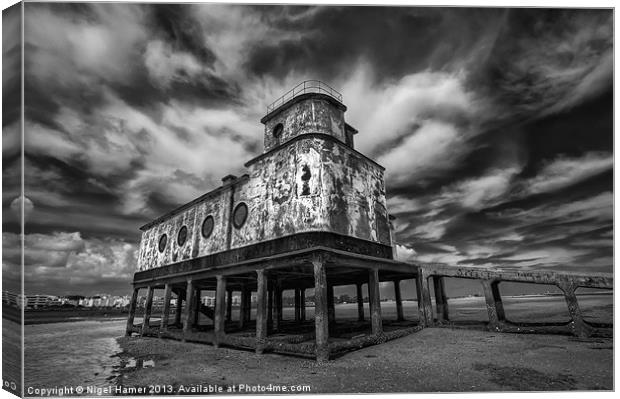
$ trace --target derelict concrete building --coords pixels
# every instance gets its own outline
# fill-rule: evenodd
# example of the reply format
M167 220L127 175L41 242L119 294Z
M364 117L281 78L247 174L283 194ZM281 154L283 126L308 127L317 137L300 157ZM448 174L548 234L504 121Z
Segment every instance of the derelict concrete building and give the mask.
M508 271L495 269L407 263L394 260L384 181L384 168L354 149L354 136L358 132L344 121L345 106L340 94L322 82L306 80L271 105L261 121L265 126L264 153L245 163L249 173L239 177L229 175L222 179L222 186L144 225L128 318L126 332L250 349L314 356L320 361L345 351L400 337L430 325L451 325L444 278L472 279L481 281L488 318L483 324L490 330L513 332L558 332L584 336L608 334L612 326L588 322L582 315L576 294L578 287L612 289L613 277L609 275L558 273L546 271ZM535 324L510 322L506 317L499 286L504 281L554 285L563 292L570 318L568 322ZM357 317L353 320L337 320L334 303L334 286L356 285ZM416 321L404 319L400 282L415 278L418 315ZM380 282L393 283L396 313L391 321L381 317ZM164 289L162 316L158 323L150 323L154 291ZM294 316L287 318L283 316L283 293L286 289L294 292ZM139 291L148 290L141 324L134 324ZM200 300L202 291L215 291L215 306L205 306ZM365 318L363 284L367 285L369 318ZM233 297L241 299L239 309L233 312Z
M351 325L338 327L335 320L333 286L353 284L357 286L360 325L354 326L354 331L368 329L364 342L378 342L410 331L410 325L403 329L394 328L386 335L381 318L379 281L394 281L417 276L417 267L393 261L389 217L386 207L384 167L354 149L355 129L344 121L345 107L340 94L322 82L305 81L271 105L261 121L264 125L264 153L245 163L249 173L239 177L229 175L222 179L222 186L144 225L139 253L138 270L134 275L134 299L141 288L148 288L147 305L152 299L154 289L163 287L165 309L157 334L184 339L203 339L216 345L221 344L254 348L259 352L270 350L310 354L326 360L331 352L360 344L350 340ZM295 290L295 319L285 324L282 315L282 290ZM141 327L133 325L135 298L128 321L128 334L137 331L148 334L151 327L147 316ZM205 308L199 301L201 290L216 290L215 309ZM306 292L309 288L314 290L314 323L306 321ZM238 319L233 321L231 308L233 291L241 294L241 308ZM364 322L362 284L368 284L370 323ZM196 324L199 311L211 317L214 325L203 328ZM176 321L169 323L170 300L173 291L177 297ZM251 320L251 292L255 292L257 306L255 320ZM402 304L398 294L399 320L402 320ZM343 336L339 343L329 339Z

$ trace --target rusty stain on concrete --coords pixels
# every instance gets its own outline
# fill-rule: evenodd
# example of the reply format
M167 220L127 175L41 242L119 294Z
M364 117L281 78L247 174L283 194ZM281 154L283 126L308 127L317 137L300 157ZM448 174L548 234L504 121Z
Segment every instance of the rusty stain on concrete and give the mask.
M309 232L331 232L388 245L391 241L385 196L384 169L373 161L353 149L347 142L344 114L346 107L332 97L314 93L299 96L262 119L265 126L265 152L247 163L247 174L239 178L227 177L221 187L205 195L203 199L187 204L178 211L162 217L144 226L139 254L138 272L286 236ZM240 228L230 227L231 210L242 201L249 208L246 222ZM202 236L202 224L209 215L215 219L213 233L207 238ZM187 241L180 246L176 237L182 226L188 227ZM167 245L162 253L157 247L162 234L167 234ZM282 128L274 136L274 128L280 124ZM230 229L230 243L225 236Z

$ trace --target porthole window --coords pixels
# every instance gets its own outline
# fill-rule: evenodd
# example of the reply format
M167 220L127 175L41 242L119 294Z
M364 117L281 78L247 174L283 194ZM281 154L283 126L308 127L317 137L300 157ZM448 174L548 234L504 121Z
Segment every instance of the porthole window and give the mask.
M233 223L234 227L239 228L241 228L244 224L247 218L248 214L248 208L246 204L242 202L237 205L234 210L233 217Z
M187 239L187 227L183 225L179 231L177 238L177 242L179 246L183 246L185 243Z
M277 139L280 137L283 131L283 124L281 123L277 123L273 129L273 136Z
M213 231L214 227L214 220L213 216L209 215L204 220L202 226L202 236L205 238L209 238Z
M164 251L166 247L167 241L167 236L168 235L164 234L160 236L158 247L160 253Z

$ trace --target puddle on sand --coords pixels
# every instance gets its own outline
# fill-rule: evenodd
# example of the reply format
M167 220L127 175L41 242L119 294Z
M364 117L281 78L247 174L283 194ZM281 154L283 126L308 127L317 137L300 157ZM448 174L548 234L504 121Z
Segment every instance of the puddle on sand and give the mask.
M112 375L108 377L108 381L115 381L122 376L124 372L131 372L146 368L151 368L155 367L155 359L143 358L125 358L121 357L120 364L114 367Z
M150 368L155 366L155 359L143 359L129 358L127 359L122 359L120 363L119 370L130 370L146 368Z

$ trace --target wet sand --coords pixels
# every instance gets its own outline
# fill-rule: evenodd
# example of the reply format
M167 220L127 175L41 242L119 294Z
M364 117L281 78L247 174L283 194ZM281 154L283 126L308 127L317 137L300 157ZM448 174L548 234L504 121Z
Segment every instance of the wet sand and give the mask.
M78 384L94 384L101 387L114 383L115 379L127 387L169 384L176 388L181 384L216 384L223 387L238 384L309 384L311 392L417 392L434 391L612 389L612 340L577 341L568 336L496 334L472 330L428 329L385 344L349 353L320 367L312 360L274 354L258 356L251 352L152 338L119 338L120 346L116 346L116 339L124 334L124 320L108 319L26 326L26 368L29 381L37 385ZM505 297L507 316L516 319L526 318L530 321L543 321L556 318L565 319L565 304L562 297ZM455 320L486 321L486 311L483 297L450 299L450 317ZM612 295L580 297L580 304L586 318L594 321L611 322L613 318ZM4 377L19 376L19 365L9 363L19 355L19 334L12 334L4 328L3 357ZM357 320L357 304L338 304L335 311L339 321ZM395 303L386 300L382 305L383 320L393 320L396 316ZM404 301L405 317L409 320L417 320L417 302ZM66 351L73 351L74 368L66 364ZM293 319L293 308L284 308L284 319ZM100 342L114 342L114 348L103 350ZM6 325L19 332L20 326L4 319ZM201 316L201 324L212 324L210 319ZM307 317L313 318L313 307L307 307ZM81 340L72 335L83 330ZM156 313L151 320L155 324L158 318ZM120 359L115 355L123 348ZM142 320L139 314L135 322Z
M379 345L348 353L321 366L313 360L275 354L256 355L252 352L153 338L120 338L119 343L124 352L120 355L126 364L130 360L135 367L121 369L118 384L129 387L157 384L171 385L177 394L179 386L212 385L231 387L242 384L267 386L271 384L296 385L309 385L311 393L438 392L607 390L613 389L613 340L609 338L580 340L570 336L554 335L494 333L475 329L449 328L427 328L414 334ZM563 297L529 296L505 298L506 314L514 320L543 321L565 321L569 319ZM487 321L484 297L450 298L451 319L463 321ZM588 321L613 322L613 305L611 295L586 295L579 298L582 311ZM357 319L357 304L340 304L335 306L338 320ZM382 301L382 314L385 321L396 317L395 303ZM417 320L417 304L412 301L404 301L405 319ZM292 309L284 308L284 318L292 318ZM307 312L308 317L314 316L310 307Z
M43 324L66 322L72 322L90 320L107 321L105 320L127 319L127 312L119 309L111 308L107 309L101 308L77 308L73 309L69 308L50 308L48 309L28 310L24 312L24 325ZM20 324L21 318L21 310L10 306L3 306L3 318Z
M242 384L267 386L271 384L292 386L309 385L311 393L433 392L605 390L613 390L613 341L609 339L578 340L569 336L502 334L467 329L427 328L417 333L376 346L369 347L353 352L321 365L312 360L274 354L258 355L251 352L199 344L149 338L120 338L119 343L124 351L122 357L146 362L141 367L124 369L118 379L118 384L127 387L146 386L154 384L171 385L177 394L179 385L193 386L217 385L225 388Z
M7 319L2 319L2 367L3 389L15 394L21 394L22 372L22 336L21 325L12 321Z

